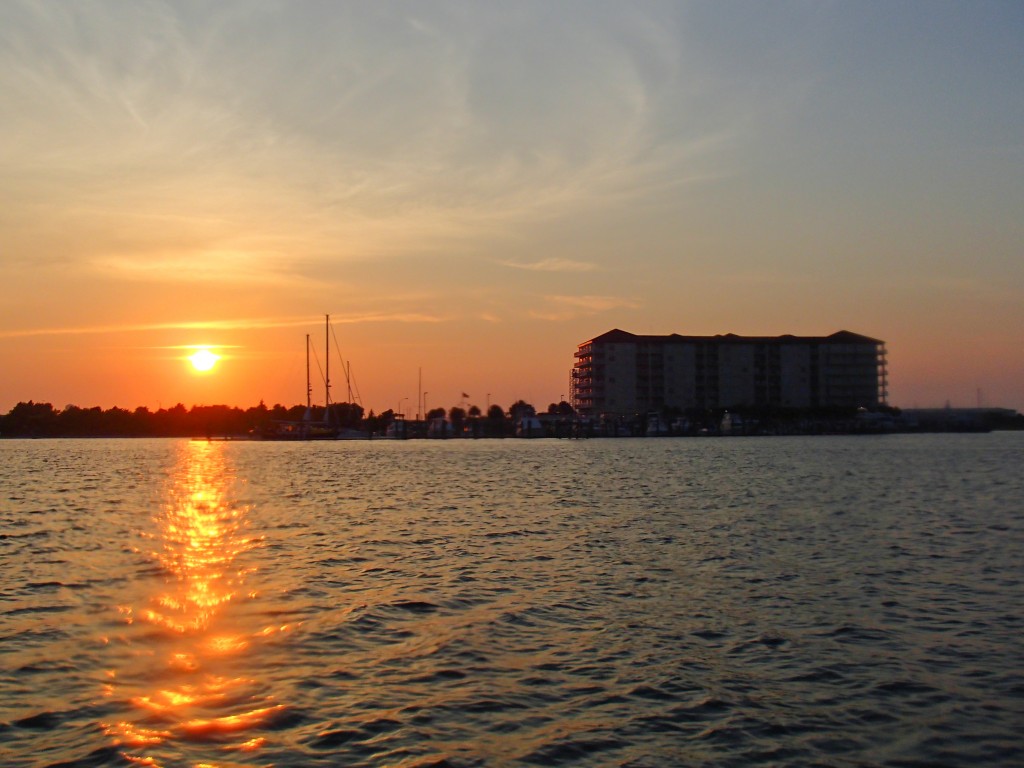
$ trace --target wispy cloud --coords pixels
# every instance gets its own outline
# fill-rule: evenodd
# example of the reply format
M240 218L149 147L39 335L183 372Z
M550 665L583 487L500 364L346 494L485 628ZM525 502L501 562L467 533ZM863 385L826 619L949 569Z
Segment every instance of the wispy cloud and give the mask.
M623 201L723 172L721 126L681 123L679 97L680 56L676 14L651 7L645 14L607 4L581 16L550 10L540 14L479 6L454 12L444 6L418 7L398 20L386 10L352 13L307 4L298 12L270 2L223 3L217 6L103 6L94 12L63 5L26 6L1 12L0 83L14 119L0 126L0 156L11 171L30 175L36 185L49 173L75 182L37 187L32 204L45 200L47 211L86 200L110 213L112 225L142 207L172 214L205 229L210 212L225 212L224 233L246 227L256 239L298 229L325 243L320 260L433 251L486 236L506 235L522 224ZM98 265L133 279L172 279L178 270L176 256L140 265L105 256ZM557 272L589 269L571 260L544 260L518 268ZM26 200L30 184L6 191L0 180L0 202ZM220 280L219 257L196 271L200 279Z
M723 282L741 285L750 285L755 286L759 285L770 286L799 285L813 284L819 280L815 276L801 273L761 270L746 270L722 274L720 278Z
M323 322L323 315L294 317L246 318L199 321L175 321L156 323L120 324L51 328L37 328L0 331L0 338L17 338L62 335L91 335L147 332L167 330L222 331L255 330L293 327L314 326ZM331 315L331 322L337 324L374 323L442 323L445 318L430 314L413 312L367 312Z
M238 330L261 329L284 327L295 327L314 324L321 319L317 316L286 318L259 318L201 321L173 321L157 323L118 324L84 326L39 328L9 330L0 332L0 338L14 338L59 335L91 335L145 332L168 330Z
M196 350L209 349L214 347L218 349L239 349L244 348L240 345L232 345L218 344L214 345L204 344L190 344L186 345L169 345L145 347L140 347L143 349L158 349L181 350Z
M596 311L604 311L617 308L634 308L640 305L636 300L624 297L593 295L570 296L566 295L550 295L545 297L550 302L566 306Z
M268 284L280 287L313 284L312 280L274 263L277 259L264 254L243 252L213 251L160 256L148 255L142 258L122 256L107 256L94 259L89 266L104 275L118 279L157 282L192 283L199 281L205 282L228 283L235 285Z
M331 323L349 324L378 322L397 323L443 323L447 318L426 313L414 312L395 312L391 313L383 312L362 314L342 315L331 315Z
M593 295L570 296L562 295L551 295L544 297L549 305L547 309L530 311L529 315L537 319L557 321L561 321L583 316L593 315L616 309L634 309L641 305L636 300L624 297Z
M504 266L523 270L545 272L588 272L597 271L600 267L591 263L561 258L549 258L531 262L524 262L504 261L498 262Z

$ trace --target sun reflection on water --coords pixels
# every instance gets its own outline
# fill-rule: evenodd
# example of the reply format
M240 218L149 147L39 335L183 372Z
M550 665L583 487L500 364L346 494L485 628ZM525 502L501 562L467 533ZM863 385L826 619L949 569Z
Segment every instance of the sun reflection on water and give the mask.
M255 675L259 641L286 628L260 626L246 606L257 594L243 586L253 569L244 564L242 555L263 543L249 528L248 508L234 497L234 477L223 444L206 442L184 443L167 489L166 500L155 519L157 531L152 559L158 564L163 583L148 595L143 606L120 605L116 607L127 630L123 639L132 661L119 670L107 670L102 695L125 702L128 716L103 728L128 761L145 765L161 766L161 750L177 741L209 742L221 753L253 752L264 746L266 739L246 732L263 726L284 709Z

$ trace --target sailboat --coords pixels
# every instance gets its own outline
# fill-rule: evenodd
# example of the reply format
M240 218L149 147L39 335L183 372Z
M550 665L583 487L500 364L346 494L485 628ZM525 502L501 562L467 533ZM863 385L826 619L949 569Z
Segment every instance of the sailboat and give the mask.
M305 412L301 421L275 421L272 428L263 432L262 439L281 440L319 440L342 439L362 439L367 437L367 433L357 430L344 428L339 424L331 424L330 341L331 334L330 315L325 315L325 366L324 370L325 404L322 420L315 420L312 399L313 390L310 375L310 335L306 333L306 385L307 403ZM349 398L351 402L351 382L350 369L346 369L346 378L349 383Z

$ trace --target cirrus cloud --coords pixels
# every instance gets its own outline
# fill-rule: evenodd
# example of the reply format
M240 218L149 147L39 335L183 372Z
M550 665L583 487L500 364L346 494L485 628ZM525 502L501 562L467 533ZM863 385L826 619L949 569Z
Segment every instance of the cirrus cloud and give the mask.
M633 309L640 306L639 302L631 298L615 296L589 295L549 295L544 297L548 305L546 309L534 310L529 313L531 317L542 320L561 321L583 316L589 316L616 309Z
M548 272L589 272L598 271L599 267L592 263L562 258L547 258L532 262L525 262L503 261L499 263L507 267L529 271Z

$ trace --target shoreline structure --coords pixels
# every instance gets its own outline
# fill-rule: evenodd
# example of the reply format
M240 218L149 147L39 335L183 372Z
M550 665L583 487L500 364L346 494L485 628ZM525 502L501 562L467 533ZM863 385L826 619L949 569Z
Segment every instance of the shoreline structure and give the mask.
M348 414L347 424L336 416L332 422L325 421L321 408L317 420L301 421L307 406L239 409L226 406L197 406L187 410L181 404L165 411L86 408L70 406L59 412L48 403L21 402L6 415L0 415L0 438L169 437L230 440L447 439L677 437L898 434L940 432L978 433L999 430L1024 430L1024 415L1010 408L969 408L901 409L888 407L879 410L741 413L724 410L681 414L672 418L656 412L625 417L594 419L579 416L564 403L545 413L537 413L530 404L518 403L511 414L471 416L458 407L427 420L406 419L389 411L363 418L359 406L336 404L336 414ZM299 428L305 422L311 429Z
M827 336L637 335L615 328L578 345L569 377L569 400L550 404L544 413L520 399L506 410L489 402L486 414L477 406L466 407L467 394L457 406L427 410L421 393L415 420L393 410L365 414L351 378L351 364L341 360L350 402L332 403L329 367L323 374L325 405L313 406L309 363L310 336L306 334L306 405L240 408L225 405L195 406L188 410L181 402L168 410L80 408L70 405L58 412L50 403L20 402L0 419L0 437L182 437L269 440L553 437L559 438L856 434L924 432L985 432L997 429L1024 429L1024 415L1007 408L898 409L888 403L888 367L885 341L843 330ZM329 358L333 327L325 314L325 356Z

